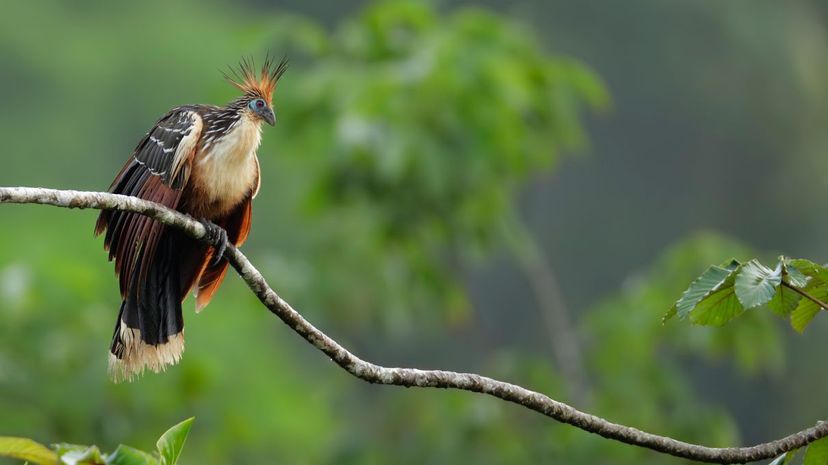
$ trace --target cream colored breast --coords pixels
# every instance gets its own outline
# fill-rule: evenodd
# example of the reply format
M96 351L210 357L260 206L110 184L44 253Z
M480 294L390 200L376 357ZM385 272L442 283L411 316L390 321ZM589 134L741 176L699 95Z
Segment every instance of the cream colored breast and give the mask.
M232 131L213 144L202 149L203 153L195 163L195 172L202 190L208 197L210 203L234 205L254 189L258 176L258 164L256 158L256 153L261 141L260 124L243 117Z

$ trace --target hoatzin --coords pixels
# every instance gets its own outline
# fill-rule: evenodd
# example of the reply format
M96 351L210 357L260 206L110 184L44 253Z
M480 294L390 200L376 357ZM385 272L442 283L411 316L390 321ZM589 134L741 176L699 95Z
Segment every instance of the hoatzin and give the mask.
M158 120L152 129L140 140L131 157L115 178L108 191L153 201L196 218L204 223L214 247L190 238L177 229L167 227L145 216L129 212L105 211L100 214L95 229L96 235L105 232L105 247L118 275L122 302L110 347L110 374L115 381L131 380L147 369L158 372L179 361L184 348L182 302L191 289L196 294L196 312L205 307L222 283L228 264L222 257L227 241L239 247L247 238L251 224L251 203L260 186L260 171L256 152L260 144L262 123L275 124L272 95L278 81L286 69L286 60L277 62L268 58L259 70L248 58L224 77L244 94L224 106L204 105L185 105L174 108Z

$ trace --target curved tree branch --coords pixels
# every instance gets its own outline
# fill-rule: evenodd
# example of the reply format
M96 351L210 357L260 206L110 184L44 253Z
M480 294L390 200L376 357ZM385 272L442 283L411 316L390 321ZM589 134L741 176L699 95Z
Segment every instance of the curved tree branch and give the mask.
M261 274L237 248L228 246L225 256L250 288L268 309L307 341L331 358L335 363L356 377L370 383L415 387L447 388L481 393L524 406L558 421L613 440L692 460L715 463L743 463L772 458L807 445L828 435L828 422L820 422L815 426L779 439L749 447L715 448L692 444L615 423L584 412L523 387L476 374L434 370L383 367L360 359L306 320L271 289ZM115 209L143 214L169 226L179 228L195 239L203 240L206 232L203 226L192 218L159 205L132 197L107 193L18 187L0 188L0 203L37 203L69 208Z

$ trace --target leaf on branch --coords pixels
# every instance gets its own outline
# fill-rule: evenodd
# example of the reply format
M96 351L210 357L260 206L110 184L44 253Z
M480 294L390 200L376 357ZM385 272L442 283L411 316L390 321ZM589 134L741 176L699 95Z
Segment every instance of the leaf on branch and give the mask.
M733 279L731 278L719 289L703 299L693 310L690 316L690 320L696 324L714 326L721 326L741 314L744 310L736 294L733 284Z
M784 283L797 288L803 288L807 285L810 278L801 271L794 265L791 263L791 259L783 256L779 258L782 266L782 278Z
M780 285L782 281L782 263L780 262L774 270L766 267L754 259L742 266L737 275L735 281L735 292L739 301L745 309L750 309L768 303L773 298L776 291L776 287Z
M792 267L806 276L819 281L822 283L828 283L828 268L806 259L794 259L789 261L788 268ZM796 287L804 287L790 282L788 283Z
M786 465L790 463L796 456L799 450L800 449L795 449L779 456L767 465Z
M779 286L776 290L774 296L767 304L769 309L780 316L787 317L792 313L799 303L803 296L784 286Z
M719 290L741 265L737 260L733 259L726 266L711 266L698 278L693 282L676 303L664 317L663 322L676 315L685 319L701 300L710 295L715 291Z
M790 315L792 325L794 329L801 333L813 319L822 307L818 304L807 298L802 298L796 307ZM828 285L820 284L816 286L811 286L803 290L814 298L823 302L828 298Z
M828 464L828 437L825 437L810 444L807 448L804 458L803 465L824 465Z
M0 437L0 455L30 462L40 465L59 465L58 456L56 453L47 447L30 439L13 437Z

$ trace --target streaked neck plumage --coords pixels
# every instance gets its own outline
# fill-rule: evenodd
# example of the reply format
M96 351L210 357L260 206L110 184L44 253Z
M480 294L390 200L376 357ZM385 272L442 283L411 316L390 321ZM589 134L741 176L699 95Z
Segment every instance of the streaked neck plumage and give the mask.
M261 142L261 121L255 119L243 109L235 108L232 104L227 107L215 109L204 114L205 129L204 136L193 164L192 180L205 209L205 216L223 215L258 188L258 163L256 152Z

